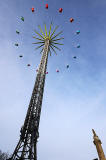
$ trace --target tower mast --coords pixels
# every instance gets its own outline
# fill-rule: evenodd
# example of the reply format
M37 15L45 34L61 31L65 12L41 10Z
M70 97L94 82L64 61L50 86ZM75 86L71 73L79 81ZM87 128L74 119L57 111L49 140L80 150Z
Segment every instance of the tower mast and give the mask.
M11 160L37 160L37 140L39 136L39 126L41 110L42 103L43 97L44 88L46 72L48 59L48 54L50 53L51 56L51 48L55 53L55 48L61 50L56 46L55 46L56 44L63 45L59 43L54 42L64 38L62 38L56 39L57 36L63 32L59 32L58 34L54 35L55 32L58 27L55 28L52 34L51 33L51 23L49 33L48 35L47 33L46 24L45 27L46 36L43 32L40 26L39 27L42 34L42 35L35 31L35 33L40 37L32 37L38 40L40 40L40 42L33 43L35 44L39 44L41 45L37 47L37 49L43 46L42 51L41 49L42 55L42 56L39 67L35 83L31 98L26 116L24 123L20 131L21 133L19 141L12 155Z
M105 155L103 151L102 144L101 146L102 143L98 136L96 134L94 130L95 129L92 129L93 135L93 139L94 139L93 143L95 144L98 155L100 160L106 160Z

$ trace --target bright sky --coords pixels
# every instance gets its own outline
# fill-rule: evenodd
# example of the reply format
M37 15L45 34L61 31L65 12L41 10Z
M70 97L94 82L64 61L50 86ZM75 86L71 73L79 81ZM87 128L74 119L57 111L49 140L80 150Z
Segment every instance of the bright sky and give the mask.
M53 55L49 57L48 68L49 73L46 78L42 109L39 133L40 131L40 137L38 143L38 160L71 160L69 159L78 160L91 160L97 157L97 153L93 141L92 129L93 127L103 143L104 152L106 153L106 76L106 0L53 0L1 0L0 3L0 76L0 150L11 153L13 152L19 139L20 129L23 124L29 103L36 76L36 69L39 64L41 56L38 51L33 50L35 47L32 43L36 41L31 37L34 35L34 29L39 30L38 25L44 28L43 24L46 23L48 28L52 20L53 22L53 29L56 25L60 25L58 31L64 30L62 35L65 39L61 41L65 45L61 47L61 52L57 51L58 56ZM58 10L61 6L63 8L63 12L59 14ZM23 23L20 19L21 15L26 19ZM69 20L72 16L75 20L72 24ZM75 35L76 30L80 30L80 35ZM31 13L31 7L35 7L35 12ZM47 2L49 6L48 10L44 8ZM20 30L20 35L16 35L16 30ZM76 44L80 44L81 48L75 48ZM68 63L70 65L69 69L65 68ZM19 47L14 46L15 43L19 43ZM60 73L56 73L56 69L59 69ZM18 58L21 53L23 58ZM73 59L73 56L77 56L77 59ZM30 63L31 67L27 67L28 63Z

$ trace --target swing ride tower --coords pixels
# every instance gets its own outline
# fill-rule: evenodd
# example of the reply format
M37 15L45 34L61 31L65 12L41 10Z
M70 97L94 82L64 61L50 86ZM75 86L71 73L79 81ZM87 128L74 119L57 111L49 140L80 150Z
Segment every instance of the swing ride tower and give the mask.
M96 134L94 130L95 129L92 129L93 135L93 139L94 139L93 143L95 144L99 158L99 160L106 160L105 155L103 151L103 149L101 145L102 143L98 136Z
M44 88L46 73L48 58L48 56L49 52L51 56L51 50L55 52L56 54L55 48L59 50L61 49L56 46L57 45L63 45L59 43L55 43L62 39L65 39L61 37L57 39L56 37L58 37L62 32L62 31L56 34L55 33L58 27L57 25L56 27L52 33L51 32L52 23L51 23L49 31L49 33L47 33L46 24L45 27L45 34L42 30L40 26L39 26L41 34L36 31L34 32L36 33L38 37L32 37L39 41L32 44L39 44L41 45L36 48L37 49L42 47L41 54L42 52L42 55L35 83L31 98L29 105L24 123L20 131L20 138L18 143L12 155L11 160L37 160L37 142L39 135L39 126L41 111L42 102L43 96Z

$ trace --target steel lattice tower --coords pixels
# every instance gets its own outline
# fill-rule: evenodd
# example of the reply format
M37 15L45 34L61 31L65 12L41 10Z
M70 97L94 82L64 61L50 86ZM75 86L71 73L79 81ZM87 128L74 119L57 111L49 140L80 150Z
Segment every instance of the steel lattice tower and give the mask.
M41 110L43 96L45 80L47 66L48 58L48 56L49 52L51 56L51 49L56 53L54 49L55 48L61 50L56 46L55 46L56 44L63 45L59 43L56 43L54 42L64 38L61 38L57 39L55 38L63 32L59 32L58 34L54 35L56 30L57 30L58 26L54 29L53 33L51 35L51 28L52 24L50 25L49 34L47 34L46 24L45 26L45 30L46 34L44 34L40 26L39 27L42 34L43 35L39 34L36 30L35 33L40 37L32 37L38 40L40 41L33 44L42 44L35 49L37 49L43 46L42 51L41 49L42 55L42 56L39 67L35 83L31 98L26 116L23 127L21 128L20 133L21 133L19 141L12 155L11 160L37 160L37 140L39 136L39 126Z

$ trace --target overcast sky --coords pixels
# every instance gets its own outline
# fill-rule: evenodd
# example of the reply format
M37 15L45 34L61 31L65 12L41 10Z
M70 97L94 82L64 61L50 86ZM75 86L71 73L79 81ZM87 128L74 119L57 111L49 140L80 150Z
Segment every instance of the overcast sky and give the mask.
M65 45L61 47L61 52L57 51L57 57L53 53L51 57L49 57L48 68L49 73L46 77L46 80L42 108L39 132L40 136L38 142L38 160L71 160L69 159L78 160L91 160L97 157L96 149L92 141L93 141L92 129L93 127L103 143L104 152L106 153L106 0L52 0L0 0L0 149L6 152L13 153L14 150L18 142L20 133L20 129L23 124L29 103L36 76L36 69L39 64L41 56L38 51L34 51L35 47L32 43L36 41L32 37L34 34L34 29L39 30L38 27L39 23L43 29L44 28L43 24L46 23L48 28L52 20L53 22L53 29L56 25L60 25L58 31L64 30L62 35L65 39L61 41ZM59 14L58 10L61 6L63 8L63 12ZM74 18L74 22L70 24L69 20L72 16ZM80 30L81 34L77 35L75 34L76 30ZM35 12L31 13L31 7L35 7ZM47 2L49 6L48 10L44 8ZM25 18L24 22L20 20L21 15ZM16 30L20 30L20 35L16 35ZM81 48L76 48L76 44L80 44ZM65 68L68 63L70 65L69 69ZM19 47L14 46L15 43L19 43ZM60 73L56 73L56 69L59 69ZM18 58L21 53L23 58ZM73 56L77 56L77 59L73 59ZM31 67L27 67L28 63L30 63Z

